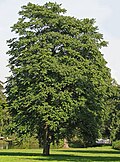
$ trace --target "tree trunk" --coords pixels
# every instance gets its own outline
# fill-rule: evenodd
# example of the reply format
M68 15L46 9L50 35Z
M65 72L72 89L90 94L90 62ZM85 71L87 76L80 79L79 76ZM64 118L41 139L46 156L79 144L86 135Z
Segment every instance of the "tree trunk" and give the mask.
M64 144L63 148L69 148L68 142L67 139L64 139Z
M44 137L43 142L43 155L48 156L50 153L50 145L49 132L47 125L46 124L44 131L44 135L43 139Z
M38 135L38 139L39 147L40 149L42 145L41 143L41 139Z
M50 153L50 144L46 141L43 145L43 155L48 156Z

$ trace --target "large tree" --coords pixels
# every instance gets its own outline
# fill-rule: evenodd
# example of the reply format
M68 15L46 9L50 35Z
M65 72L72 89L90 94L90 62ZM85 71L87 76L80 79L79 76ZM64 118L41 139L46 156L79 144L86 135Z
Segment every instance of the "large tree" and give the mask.
M99 128L101 127L101 117L105 106L105 102L107 99L107 95L111 81L110 72L106 66L106 62L103 57L100 51L100 48L108 44L103 39L103 35L98 32L98 28L94 24L94 19L87 19L79 20L73 17L63 15L67 11L61 8L61 5L54 3L47 3L42 6L29 3L27 6L23 6L21 11L19 13L20 17L17 23L13 25L12 29L16 34L16 38L11 39L8 41L10 49L8 53L10 57L9 64L12 74L8 79L6 88L8 97L9 110L13 118L13 127L18 134L21 135L28 133L32 134L36 134L40 142L43 146L43 154L48 155L51 142L57 141L61 138L66 138L71 134L75 128L79 129L83 138L86 143L90 143L98 137Z

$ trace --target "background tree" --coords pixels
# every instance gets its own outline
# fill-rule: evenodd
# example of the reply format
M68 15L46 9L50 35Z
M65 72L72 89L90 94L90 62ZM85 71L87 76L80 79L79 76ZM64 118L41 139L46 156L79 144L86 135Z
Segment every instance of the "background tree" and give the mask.
M4 89L3 86L3 82L0 81L0 100L4 100L5 98L5 94L4 96L3 89Z
M111 90L111 95L108 101L108 110L106 114L107 114L105 122L106 129L105 130L106 134L110 136L108 137L112 140L110 141L120 140L120 86L115 82L117 81L113 80Z
M2 107L4 98L3 91L2 92L3 88L3 84L0 80L0 136L2 136L2 130L3 126L2 113Z
M111 109L110 115L111 123L111 139L115 141L116 140L120 140L120 85L119 85L115 82L113 82L113 87L114 89L112 98L113 98L114 105L114 109Z
M4 83L0 81L0 136L5 136L6 135L5 128L6 130L6 125L8 125L8 114L7 109L6 98L4 94L4 86L3 88Z
M106 67L106 63L100 51L100 48L108 44L103 39L103 35L98 32L98 28L94 24L94 19L87 19L79 20L73 17L63 15L67 11L61 8L61 6L55 3L47 3L42 6L28 3L28 5L22 7L22 11L19 12L20 17L17 23L13 25L12 30L17 34L17 38L13 38L8 41L10 49L8 53L10 57L9 64L12 74L8 79L6 88L8 97L7 98L9 106L9 110L13 118L13 124L12 126L14 131L18 132L19 136L28 133L33 134L37 134L39 141L43 146L43 154L49 155L50 143L55 141L59 141L60 138L68 138L73 134L74 130L79 128L81 134L86 145L94 142L98 136L102 121L101 120L111 81L110 70Z

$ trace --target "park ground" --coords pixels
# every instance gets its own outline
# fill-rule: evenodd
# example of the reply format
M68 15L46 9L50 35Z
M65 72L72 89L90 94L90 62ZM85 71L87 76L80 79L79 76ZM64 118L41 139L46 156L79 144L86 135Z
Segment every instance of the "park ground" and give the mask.
M49 156L43 156L42 153L42 149L14 149L4 150L0 150L0 162L90 162L92 161L97 162L95 161L104 162L113 162L115 161L120 162L120 151L112 149L110 146L105 146L107 147L102 147L86 148L72 149L74 148L66 149L52 149L51 151L51 155Z

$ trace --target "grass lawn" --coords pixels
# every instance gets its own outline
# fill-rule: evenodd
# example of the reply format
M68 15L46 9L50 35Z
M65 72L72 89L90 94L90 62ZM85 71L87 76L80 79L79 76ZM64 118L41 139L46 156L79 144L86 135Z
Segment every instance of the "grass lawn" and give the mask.
M111 162L118 161L120 162L120 151L114 150L110 147L109 146L107 147L102 147L90 148L70 149L52 149L51 151L51 155L49 156L42 156L42 150L40 149L14 149L4 150L0 150L0 162L51 162L78 162L82 161L81 162L102 161Z

